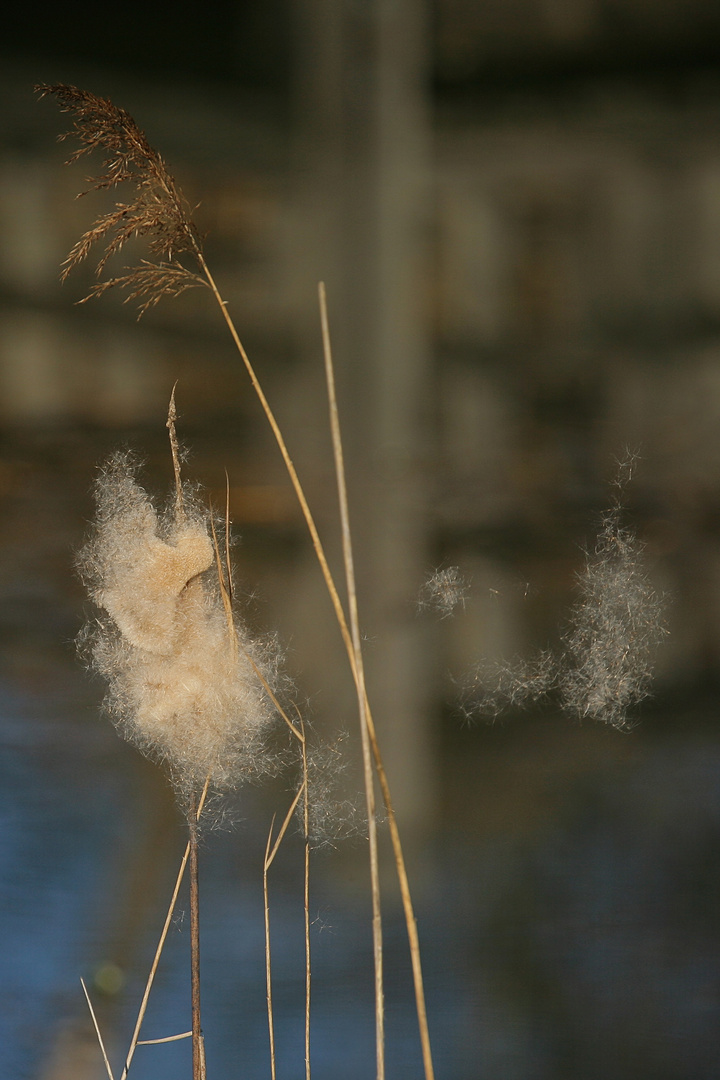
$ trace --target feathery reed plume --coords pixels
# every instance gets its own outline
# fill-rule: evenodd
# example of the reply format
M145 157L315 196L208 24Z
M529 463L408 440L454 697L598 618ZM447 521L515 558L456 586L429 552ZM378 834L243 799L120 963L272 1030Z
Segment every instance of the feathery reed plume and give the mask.
M81 302L103 293L116 285L129 290L127 301L140 300L140 315L156 304L162 296L176 296L190 288L209 285L207 280L183 265L180 256L189 254L196 265L202 250L201 239L192 219L188 205L161 157L129 114L108 100L73 86L40 84L36 88L41 97L54 96L62 111L74 114L73 130L60 136L61 141L73 134L81 143L67 161L73 162L96 149L104 154L103 172L87 180L89 186L79 197L90 191L112 189L127 183L134 189L134 197L128 202L117 202L113 211L99 216L73 247L63 265L62 280L89 255L94 245L104 243L104 252L97 263L96 274L100 278L109 260L134 236L147 237L152 260L144 260L121 275L98 282Z
M581 719L590 718L627 731L632 725L628 710L648 695L652 673L652 655L666 632L663 617L664 598L651 585L644 565L643 546L632 530L622 525L622 493L632 475L633 456L620 463L615 485L618 489L617 498L604 516L594 549L586 553L585 566L577 577L579 600L572 610L558 655L544 649L531 659L478 665L466 686L464 712L469 717L497 717L506 707L520 707L536 702L549 693L557 693L563 710Z
M214 789L228 789L249 773L268 770L262 742L276 712L264 686L274 683L275 656L254 641L236 620L231 636L214 568L215 555L210 535L208 511L197 502L187 484L182 487L182 503L173 498L169 511L159 512L136 479L137 465L127 453L111 456L96 481L97 521L94 533L78 557L79 573L102 614L85 630L92 666L108 681L106 708L124 735L150 757L166 762L178 791L186 795L200 789L208 776Z

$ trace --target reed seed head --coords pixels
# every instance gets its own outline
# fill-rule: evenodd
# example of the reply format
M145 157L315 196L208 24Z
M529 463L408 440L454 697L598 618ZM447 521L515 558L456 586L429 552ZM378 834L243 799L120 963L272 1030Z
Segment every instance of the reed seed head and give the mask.
M71 163L96 150L103 156L102 172L87 181L89 187L80 194L125 186L132 191L127 201L118 201L113 210L99 216L73 247L63 265L62 280L87 257L96 245L105 246L95 268L99 280L108 262L133 237L146 237L150 257L118 276L98 281L84 300L100 295L116 285L128 290L127 301L138 300L140 316L163 296L176 296L190 288L210 285L205 276L197 272L203 268L201 239L186 201L160 154L152 146L131 115L107 99L68 84L40 84L35 88L41 97L53 96L62 111L73 115L73 130L60 136L61 140L72 137L80 144L67 161ZM189 257L193 270L184 264L183 257Z

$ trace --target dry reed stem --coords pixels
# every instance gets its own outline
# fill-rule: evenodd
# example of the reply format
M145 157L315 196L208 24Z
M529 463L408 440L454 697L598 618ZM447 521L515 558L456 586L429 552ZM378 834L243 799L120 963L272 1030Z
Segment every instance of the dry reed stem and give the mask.
M363 756L370 839L371 883L372 890L376 1017L377 1080L384 1080L384 1005L382 975L382 933L379 906L379 885L374 798L374 783L371 766L368 774L367 764L370 754L368 701L364 686L364 678L358 668L355 648L339 596L312 513L282 433L224 301L201 252L197 250L197 258L225 320L275 438L300 505L331 600L349 659L358 694L363 744ZM373 750L376 758L380 755L375 738Z
M192 1020L192 1046L193 1080L201 1080L204 1072L204 1052L201 1017L200 974L198 835L198 819L196 798L193 792L188 808L190 888L191 998ZM184 509L179 448L176 430L177 413L175 399L176 382L173 386L169 405L167 422L176 487L175 517L179 521L184 520ZM229 638L235 655L235 636L231 607L227 604L222 569L218 558L218 577L227 617ZM212 513L210 518L216 554L217 544Z
M177 522L183 522L185 517L180 460L180 452L176 429L177 414L175 396L177 385L177 380L173 386L169 403L166 425L168 430L176 490L175 515Z
M434 1072L426 1006L419 939L409 883L399 830L391 798L391 794L381 755L371 714L368 709L368 728L379 782L386 810L401 894L410 950L418 1021L423 1061L425 1080L434 1080Z
M222 564L212 508L209 516L212 540L215 557L217 574L220 591L227 622L229 638L233 660L235 660L238 642L234 629L234 620L231 594L228 585L230 574L227 570L227 582ZM257 674L258 672L257 665L253 665ZM245 652L249 659L249 653Z
M274 844L268 856L266 851L265 867L268 871L276 856L277 852L286 832L296 808L305 790L305 781L300 786L298 791L294 797ZM271 826L270 837L272 836L272 830L274 823L274 818Z
M342 529L344 555L354 647L356 683L360 708L373 754L387 814L409 940L419 1029L426 1080L434 1080L434 1072L429 1034L417 927L398 827L365 687L362 664L361 643L358 618L345 472L339 418L337 405L325 286L321 281L318 286L326 376Z
M178 1041L192 1037L192 1031L181 1033L171 1036L161 1038L145 1040L139 1040L137 1045L154 1045Z
M163 927L146 984L122 1074L120 1080L126 1080L133 1057L139 1041L139 1035L145 1015L154 980L169 930L190 854L190 842L188 841L183 855ZM197 806L197 817L201 814L208 793L209 777L206 781Z
M272 703L281 717L285 722L294 736L303 744L305 740L304 735L290 719L278 700L261 671L250 654L246 652L244 652L258 678Z
M274 435L308 528L319 565L329 593L357 689L360 694L360 680L357 668L354 645L342 605L313 516L281 431L224 301L201 253L198 260L206 277ZM417 927L401 841L388 782L366 692L363 685L362 697L369 740L386 809L402 899L410 948L425 1080L434 1080L434 1076ZM297 735L297 729L282 712L287 723ZM325 304L325 325L327 328L327 313Z
M352 639L352 645L362 744L370 854L376 1013L376 1059L378 1080L383 1080L385 1071L384 1054L384 1006L382 925L374 780L368 721L368 709L358 612L357 598L343 451L338 413L324 283L319 284L319 295L326 379L342 534L342 542Z
M193 1080L202 1080L204 1053L201 1016L200 969L199 906L198 828L197 813L197 804L193 793L188 810L188 817L190 852L189 864L190 868L190 919L192 1042Z
M106 1070L108 1074L109 1080L114 1080L113 1074L108 1057L95 1012L84 980L80 978L81 984L86 999L93 1023L98 1041L101 1049Z
M202 254L198 251L198 262L207 279L214 297L222 313L231 336L245 367L254 390L273 433L305 520L345 644L348 654L354 667L353 647L344 612L316 525L296 470L278 423L263 390L253 366L242 343L237 330Z
M354 680L359 693L359 679L353 642L342 605L313 516L281 431L224 301L201 253L198 253L198 260L220 309L275 438L304 517L332 604L349 661ZM362 695L369 739L387 814L410 946L416 1004L422 1049L425 1080L434 1080L434 1076L417 927L403 852L389 786L366 693L363 689ZM296 731L293 724L284 716L291 729ZM327 314L325 305L325 324L327 327Z
M229 479L226 472L227 485L226 494L226 511L225 526L226 548L226 578L223 570L218 541L212 513L210 517L210 525L220 589L227 620L230 637L233 647L237 647L237 638L233 631L234 625L232 607L232 575L229 554ZM278 713L285 722L294 736L304 745L304 732L297 728L287 715L262 672L248 651L242 650Z
M303 783L305 792L303 808L304 850L304 922L305 944L305 1058L306 1080L311 1080L310 1045L311 969L310 921L309 908L309 862L310 850L309 827L309 813L307 748L304 725L301 717L299 717L303 737L302 750Z
M232 607L232 593L233 589L231 565L229 557L229 478L228 480L226 498L225 536L226 540L226 573L224 573L213 515L210 513L210 526L220 590L228 625L229 636L233 650L237 648L238 640L234 630L234 623ZM278 713L285 722L294 736L304 745L304 733L290 719L278 700L267 680L249 651L243 649L244 654L268 696Z
M302 795L307 792L305 777L287 813L271 851L275 817L272 819L265 851L263 871L264 920L265 930L266 988L271 1067L271 1080L276 1080L276 1070L274 1024L272 997L271 954L268 872L272 864ZM307 794L304 802L307 804ZM303 754L305 744L303 740Z
M270 933L268 880L268 874L269 856L275 819L273 815L267 840L264 859L263 870L264 927L265 933L266 994L270 1056L271 1080L276 1080L276 1064L273 1007L272 1000L271 944Z

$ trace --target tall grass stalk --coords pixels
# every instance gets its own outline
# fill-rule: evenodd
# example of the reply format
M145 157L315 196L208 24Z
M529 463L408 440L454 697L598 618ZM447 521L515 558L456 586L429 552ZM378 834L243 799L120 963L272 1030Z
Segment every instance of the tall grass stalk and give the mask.
M198 810L199 802L196 792L192 791L188 800L187 814L189 837L190 914L192 1057L193 1080L205 1080L205 1061L201 1012L200 953L199 867L198 860ZM168 430L175 482L175 519L183 522L185 515L179 449L176 428L177 415L175 398L176 384L172 388L166 424ZM228 621L228 642L234 653L236 639L231 615ZM218 580L224 600L225 590L223 574L218 564ZM217 541L211 516L215 552L217 553Z
M377 1043L376 1047L378 1080L384 1077L384 1007L382 919L379 874L374 778L368 720L369 708L366 690L359 619L343 450L336 396L325 287L322 281L319 286L319 295L326 379L341 524L342 543L352 640L352 656L357 693L361 735L370 851L373 941L374 950L376 1019Z
M302 752L302 771L305 796L303 806L304 862L304 927L305 949L305 1064L306 1080L311 1080L310 1036L311 976L310 906L309 881L310 857L308 778L307 741L305 737L305 729L300 718L303 737L301 748Z
M201 1011L200 959L199 871L198 860L198 829L197 800L193 794L188 810L190 856L189 863L190 889L190 935L191 957L191 1003L192 1025L192 1056L193 1080L204 1080L205 1069Z
M164 922L144 990L124 1066L120 1080L126 1080L137 1047L140 1043L139 1036L146 1013L150 995L175 910L180 890L186 870L190 855L190 841L188 840L180 865ZM201 794L197 807L197 817L201 815L208 793L209 781L207 781ZM176 1037L181 1038L187 1037L188 1033Z
M366 791L372 794L372 803L374 808L374 794L372 777L367 781L370 750L373 755L387 814L409 941L418 1021L426 1080L433 1080L434 1073L425 999L419 940L404 856L390 790L381 755L365 687L352 543L342 440L335 386L334 371L325 286L322 281L318 288L326 379L342 534L343 550L352 632L353 651L351 659L358 696L366 774ZM379 904L379 887L373 880L374 930L377 925L376 956L376 981L379 973L380 985L376 985L376 1003L383 1000L382 979L382 943ZM377 897L377 924L374 918Z
M80 980L83 991L90 1013L96 1035L101 1051L109 1080L114 1080L112 1069L109 1061L104 1042L93 1005L84 980Z
M306 794L305 779L303 779L277 835L273 841L275 817L273 816L267 840L263 864L263 886L264 908L267 1006L271 1062L271 1072L272 1080L276 1080L275 1031L272 998L272 977L269 890L268 874L300 800Z

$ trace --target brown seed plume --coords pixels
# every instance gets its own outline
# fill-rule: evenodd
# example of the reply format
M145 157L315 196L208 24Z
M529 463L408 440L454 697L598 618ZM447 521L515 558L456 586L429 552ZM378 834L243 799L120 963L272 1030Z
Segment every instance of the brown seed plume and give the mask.
M41 97L53 96L63 111L73 115L73 128L59 138L75 137L80 144L68 160L69 164L94 151L104 154L101 173L87 180L88 186L79 196L94 190L114 189L124 184L135 190L129 201L118 201L113 210L98 217L73 247L63 265L62 280L89 255L95 244L104 248L96 267L96 275L100 278L109 260L133 237L146 237L151 258L142 260L124 274L96 282L85 300L99 295L116 285L128 290L127 301L138 300L140 315L164 296L176 296L190 288L209 285L205 278L183 264L182 257L189 257L196 269L201 266L202 244L187 204L160 154L153 148L130 114L106 99L73 86L40 84L35 88Z

